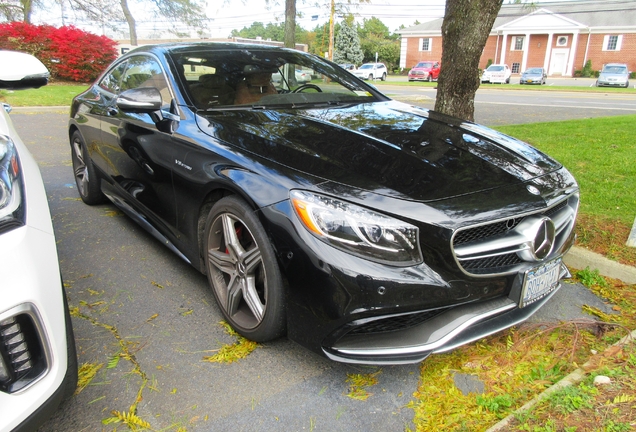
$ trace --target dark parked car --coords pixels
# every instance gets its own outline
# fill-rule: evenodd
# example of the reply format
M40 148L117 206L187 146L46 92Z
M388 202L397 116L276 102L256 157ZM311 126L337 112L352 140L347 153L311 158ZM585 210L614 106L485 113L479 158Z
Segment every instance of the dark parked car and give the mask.
M541 85L546 84L547 74L544 68L539 67L533 68L528 69L522 73L519 84L537 84Z
M69 128L73 165L80 197L88 204L102 202L104 195L186 261L207 275L210 286L226 319L242 335L256 341L268 341L287 333L289 338L334 360L357 363L399 363L420 361L432 353L447 350L524 321L549 299L567 271L560 259L572 244L579 197L577 182L562 165L525 143L481 126L392 100L328 60L296 51L262 45L210 44L157 45L135 49L116 61L90 88L73 100ZM298 68L314 71L312 83L293 86L284 78ZM282 76L275 87L268 77L277 72Z

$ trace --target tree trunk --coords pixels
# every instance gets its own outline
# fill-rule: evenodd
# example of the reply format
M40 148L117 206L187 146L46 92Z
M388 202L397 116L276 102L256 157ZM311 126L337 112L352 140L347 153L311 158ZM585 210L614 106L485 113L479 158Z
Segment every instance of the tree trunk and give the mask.
M296 0L285 0L285 18L284 41L284 46L288 48L295 48L296 14Z
M31 17L33 9L33 0L22 0L21 2L23 9L23 22L29 24L31 24Z
M485 44L501 7L503 0L447 0L442 29L442 66L438 82L438 89L435 107L436 111L470 121L474 121L474 98L479 85L478 66Z
M136 25L134 17L132 15L128 6L127 0L120 0L121 7L129 27L130 35L130 42L132 46L137 46L138 44L136 30Z

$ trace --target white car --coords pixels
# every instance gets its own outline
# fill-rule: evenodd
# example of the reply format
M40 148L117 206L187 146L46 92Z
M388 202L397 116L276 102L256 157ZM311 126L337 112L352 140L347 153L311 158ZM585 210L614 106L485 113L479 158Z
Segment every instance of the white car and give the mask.
M381 79L379 80L385 81L387 76L387 69L385 64L381 63L365 63L357 69L350 71L351 73L359 78L366 80Z
M10 106L3 103L0 112L0 260L2 271L2 283L0 287L0 431L31 431L37 429L53 412L64 398L73 394L77 381L77 360L71 320L61 278L55 238L48 203L41 175L37 164L17 134L9 116ZM27 54L9 51L0 51L0 89L37 88L47 83L49 74L45 66L34 57Z
M511 76L511 70L507 64L492 64L484 71L481 77L481 83L504 83L509 84Z

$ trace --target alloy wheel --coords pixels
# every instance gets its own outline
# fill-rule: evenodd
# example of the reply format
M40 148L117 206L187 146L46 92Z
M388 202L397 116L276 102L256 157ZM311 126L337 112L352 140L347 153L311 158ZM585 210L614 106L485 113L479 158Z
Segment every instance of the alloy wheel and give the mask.
M76 182L80 193L82 196L86 196L87 194L89 183L89 173L87 165L84 159L84 155L82 149L82 145L81 141L77 137L73 141L73 165Z
M208 236L208 257L211 280L219 303L231 320L241 327L247 329L252 329L258 326L263 320L266 311L267 281L262 254L251 233L243 221L233 214L227 213L222 213L212 223Z

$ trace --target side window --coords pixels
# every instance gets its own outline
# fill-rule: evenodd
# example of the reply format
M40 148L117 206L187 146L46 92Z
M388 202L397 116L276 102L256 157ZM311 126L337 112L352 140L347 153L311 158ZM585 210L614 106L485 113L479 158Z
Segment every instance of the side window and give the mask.
M126 67L127 62L122 62L106 74L103 78L99 83L99 87L111 93L115 94L119 94L121 90L120 87L120 81L124 71Z
M121 91L137 88L155 87L160 91L164 103L169 105L172 98L170 92L165 76L158 62L149 56L137 56L129 59L127 63L127 67L121 81Z

